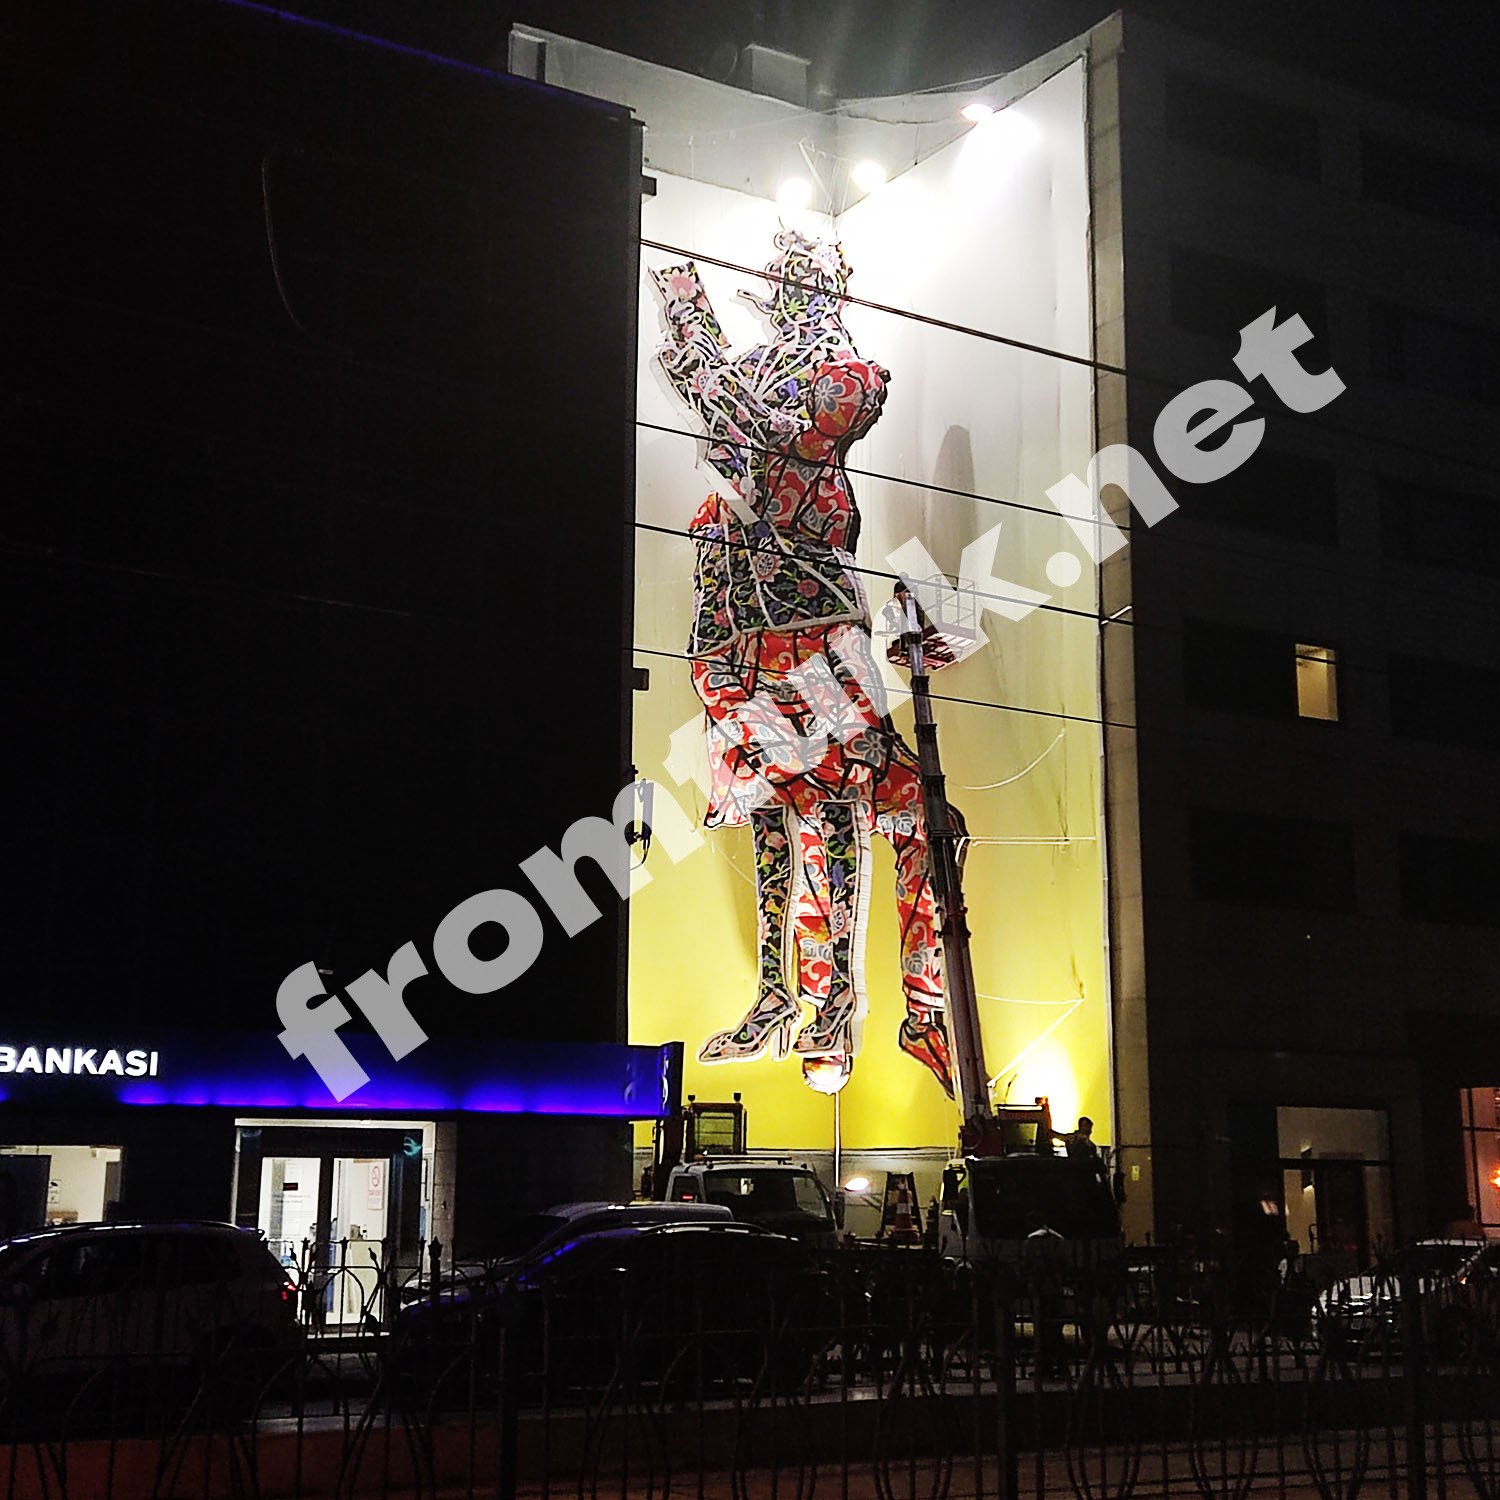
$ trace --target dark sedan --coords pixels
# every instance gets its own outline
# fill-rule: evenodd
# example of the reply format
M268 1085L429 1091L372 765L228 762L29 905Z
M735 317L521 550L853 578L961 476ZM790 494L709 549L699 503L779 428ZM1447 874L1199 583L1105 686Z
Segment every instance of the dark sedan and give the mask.
M744 1223L726 1222L636 1224L569 1239L500 1284L462 1287L401 1311L389 1355L401 1386L413 1400L450 1406L491 1400L509 1379L513 1395L524 1401L572 1404L611 1399L670 1401L700 1394L795 1388L813 1368L827 1320L826 1278L800 1243Z

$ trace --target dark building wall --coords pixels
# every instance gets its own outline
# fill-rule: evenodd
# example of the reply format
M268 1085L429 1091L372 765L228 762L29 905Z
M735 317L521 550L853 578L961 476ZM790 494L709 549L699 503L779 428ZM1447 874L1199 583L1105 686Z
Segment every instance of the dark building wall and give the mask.
M412 939L429 962L433 926L460 899L498 885L528 890L515 865L586 812L603 814L626 777L639 129L622 110L230 6L186 1L143 9L68 1L9 10L0 81L7 103L2 478L8 509L0 597L16 668L7 681L7 986L31 1019L274 1028L278 981L312 959L340 986ZM408 996L428 1033L623 1040L623 911L605 879L586 873L604 917L572 940L549 916L542 959L504 992L475 997L428 976Z
M162 1120L151 1120L141 1132L143 1149L126 1149L120 1212L126 1218L228 1218L235 1138L232 1120L222 1115L205 1117L202 1111L170 1110Z
M457 1254L482 1254L494 1247L494 1233L507 1214L539 1211L566 1200L628 1201L633 1195L630 1128L615 1121L470 1115L459 1120L457 1147Z
M1390 1119L1398 1230L1410 1236L1462 1215L1450 1185L1461 1150L1451 1092L1490 1081L1488 1056L1460 1041L1500 1022L1498 904L1474 895L1500 866L1496 755L1487 709L1452 691L1433 713L1433 683L1485 683L1500 660L1485 508L1461 497L1497 494L1490 448L1494 394L1481 384L1442 383L1411 351L1395 356L1385 301L1406 299L1434 326L1500 331L1494 226L1440 220L1429 203L1398 206L1363 186L1371 127L1409 140L1474 174L1496 161L1496 144L1156 29L1127 14L1119 102L1129 441L1151 455L1155 416L1172 393L1205 378L1241 380L1232 363L1241 326L1269 307L1303 316L1316 338L1300 355L1314 370L1332 364L1348 387L1330 406L1302 420L1258 382L1253 388L1268 426L1259 452L1234 475L1207 486L1172 484L1181 509L1152 529L1136 526L1129 554L1129 706L1133 713L1145 997L1155 1232L1231 1225L1236 1109L1273 1104L1383 1109ZM1338 650L1338 722L1296 714L1292 657L1297 642ZM1440 838L1474 841L1445 863L1472 871L1469 880L1443 879ZM1408 657L1454 666L1413 673Z

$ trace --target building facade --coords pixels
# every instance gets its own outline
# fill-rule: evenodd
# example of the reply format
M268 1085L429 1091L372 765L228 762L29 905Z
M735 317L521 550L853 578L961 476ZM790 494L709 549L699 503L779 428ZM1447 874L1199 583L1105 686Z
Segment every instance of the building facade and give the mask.
M1241 330L1274 307L1276 322L1299 316L1311 337L1296 354L1308 371L1336 370L1343 393L1298 413L1263 380L1248 383L1265 430L1256 451L1227 478L1173 487L1179 509L1149 528L1133 515L1129 547L1103 564L1113 972L1120 1134L1135 1232L1228 1231L1241 1255L1291 1237L1330 1261L1364 1259L1384 1243L1500 1218L1496 1165L1500 839L1493 684L1500 655L1494 509L1497 175L1500 147L1480 134L1161 29L1125 12L1090 34L1095 283L1121 290L1099 325L1098 358L1130 372L1098 376L1099 436L1152 454L1159 413L1176 392L1206 378L1237 381Z
M482 1245L509 1209L627 1189L629 1120L667 1107L663 1054L624 1045L623 837L574 893L597 912L564 922L518 866L587 814L606 818L629 774L630 514L640 130L623 110L250 6L188 3L128 16L90 3L23 7L8 22L6 168L16 187L6 242L5 606L16 671L7 675L6 997L0 1022L0 1137L6 1228L116 1216L235 1218L287 1243L340 1239Z

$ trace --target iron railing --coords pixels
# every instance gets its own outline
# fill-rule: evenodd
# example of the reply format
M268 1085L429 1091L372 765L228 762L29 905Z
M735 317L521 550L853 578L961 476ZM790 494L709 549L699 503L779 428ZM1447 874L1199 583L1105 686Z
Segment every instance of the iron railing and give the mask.
M590 1276L508 1290L482 1263L454 1268L439 1254L407 1267L389 1255L364 1276L358 1253L298 1259L305 1328L283 1337L258 1336L231 1286L214 1298L111 1293L64 1308L43 1302L0 1307L0 1494L13 1500L175 1496L555 1496L874 1497L878 1500L1155 1500L1155 1496L1245 1500L1254 1493L1296 1500L1500 1500L1500 1307L1489 1287L1379 1279L1357 1295L1317 1297L1288 1279L1246 1304L1242 1284L1200 1258L1156 1252L1148 1260L1078 1267L1040 1251L1017 1266L972 1272L915 1250L881 1248L728 1268L683 1254L625 1271L602 1260ZM358 1286L357 1313L329 1322L327 1293Z

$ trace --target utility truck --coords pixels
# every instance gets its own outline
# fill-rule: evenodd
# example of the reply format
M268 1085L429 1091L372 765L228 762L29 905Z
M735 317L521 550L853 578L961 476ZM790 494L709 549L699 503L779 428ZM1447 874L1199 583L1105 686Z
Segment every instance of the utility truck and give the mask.
M1120 1259L1122 1244L1117 1203L1101 1159L1064 1156L1043 1146L956 1157L945 1169L939 1211L938 1249L945 1258L969 1264L1001 1263L1021 1266L1039 1258L1079 1266L1106 1266Z
M730 1103L702 1103L691 1097L676 1118L657 1122L652 1163L642 1183L643 1196L670 1202L717 1205L727 1208L733 1217L800 1240L815 1248L831 1248L836 1244L843 1214L810 1166L785 1157L754 1156L745 1149L746 1115L738 1092Z

